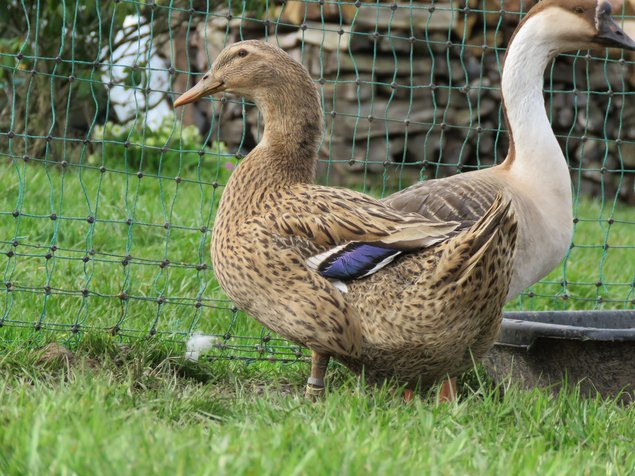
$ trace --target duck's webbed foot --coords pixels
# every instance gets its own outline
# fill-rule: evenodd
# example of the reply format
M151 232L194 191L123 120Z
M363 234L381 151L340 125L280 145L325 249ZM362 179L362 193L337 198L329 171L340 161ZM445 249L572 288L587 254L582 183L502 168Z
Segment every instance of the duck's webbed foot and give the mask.
M406 388L405 387L403 394L403 401L407 403L413 401L415 397L415 393L412 389Z
M444 380L442 384L438 396L438 402L446 402L455 401L457 398L457 381L456 377L449 377Z
M305 397L306 397L312 400L316 400L322 398L325 392L324 378L330 358L330 356L318 353L314 351L312 353L312 359L311 374L307 381L307 384L305 390Z

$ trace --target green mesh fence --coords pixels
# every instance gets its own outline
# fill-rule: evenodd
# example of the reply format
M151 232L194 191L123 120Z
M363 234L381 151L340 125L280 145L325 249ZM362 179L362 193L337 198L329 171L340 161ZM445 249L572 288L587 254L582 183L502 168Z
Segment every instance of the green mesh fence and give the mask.
M258 140L263 124L252 104L229 97L205 100L174 114L170 100L198 79L225 44L241 39L268 38L305 63L321 90L326 114L319 175L320 183L344 185L382 197L420 180L491 166L505 158L508 137L502 122L499 75L505 48L515 26L533 3L505 2L362 3L319 1L278 3L257 1L220 3L205 1L71 1L5 0L0 25L0 177L2 188L0 195L0 339L37 342L52 331L73 339L90 329L123 337L157 336L182 341L195 332L218 336L215 355L232 358L294 360L303 358L303 351L268 332L231 305L215 282L208 251L217 203L232 169ZM575 191L575 234L570 252L560 267L509 305L508 309L621 309L635 306L635 65L632 57L609 50L562 55L548 69L545 84L546 108L570 165ZM635 20L628 1L618 18L632 31Z

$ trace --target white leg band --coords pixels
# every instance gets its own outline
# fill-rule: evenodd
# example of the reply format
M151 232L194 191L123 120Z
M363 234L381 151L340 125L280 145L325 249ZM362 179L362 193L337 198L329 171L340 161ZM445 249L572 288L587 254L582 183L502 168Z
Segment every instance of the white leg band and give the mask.
M318 387L324 387L324 382L322 378L309 377L307 380L307 384Z

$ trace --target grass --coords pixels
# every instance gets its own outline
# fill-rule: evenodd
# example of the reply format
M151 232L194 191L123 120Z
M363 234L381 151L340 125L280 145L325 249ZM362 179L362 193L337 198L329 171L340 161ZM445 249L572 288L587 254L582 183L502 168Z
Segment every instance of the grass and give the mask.
M25 333L33 333L34 323L43 330L70 329L73 324L84 330L117 328L121 334L146 335L150 332L180 338L194 330L205 333L259 336L263 330L253 320L238 316L220 289L209 267L209 251L210 231L223 180L215 187L220 164L204 164L202 168L177 172L183 181L176 183L173 170L171 178L144 177L139 180L132 172L123 173L123 166L109 167L104 174L95 167L81 170L21 163L15 166L0 166L0 181L6 185L0 198L0 270L5 285L0 293L0 314L5 325L0 331L0 340L22 339ZM18 218L11 215L14 210L20 210ZM87 221L87 216L95 217L94 224Z
M337 382L324 401L313 404L302 399L303 368L218 362L212 366L181 361L179 351L166 344L138 343L131 348L116 346L110 340L85 338L70 361L18 346L6 345L0 354L0 474L245 474L249 475L334 474L631 474L635 469L635 426L635 406L622 407L610 401L579 398L574 389L555 398L543 391L526 392L510 387L503 393L473 373L458 403L436 405L433 399L419 399L404 405L398 392L385 387L374 391L360 388L354 379L336 368L331 371L331 382Z
M521 296L508 304L508 310L563 310L586 309L635 309L635 262L633 258L635 250L635 208L610 202L593 201L588 199L581 199L575 206L574 216L577 221L574 226L573 246L562 263L540 282L530 288Z

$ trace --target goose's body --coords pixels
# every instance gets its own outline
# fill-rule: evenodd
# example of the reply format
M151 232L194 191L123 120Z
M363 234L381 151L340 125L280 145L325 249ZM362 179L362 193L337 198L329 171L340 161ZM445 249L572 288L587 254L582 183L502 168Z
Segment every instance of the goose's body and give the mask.
M450 177L446 179L426 181L408 188L385 199L385 203L400 210L415 212L432 219L460 221L460 228L468 227L485 214L497 194L501 192L510 199L518 221L518 237L514 256L512 277L507 296L508 301L549 273L561 260L570 245L572 232L572 202L568 172L553 182L561 182L561 189L549 188L543 184L534 192L531 182L503 165L497 167ZM558 165L559 155L552 155L553 160Z
M386 203L395 208L419 213L430 218L461 221L466 227L482 216L500 191L510 198L518 220L519 231L514 261L514 270L509 289L508 300L542 278L560 262L570 245L573 227L571 183L567 163L553 132L545 111L543 95L543 77L545 68L558 51L583 47L576 38L581 29L576 14L564 8L548 8L550 3L544 2L532 9L530 14L519 26L507 51L502 77L502 93L511 140L508 156L502 164L492 168L416 184L387 198ZM572 43L566 46L561 39L567 27L571 29ZM573 8L579 4L569 1Z
M174 105L186 104L206 94L225 90L254 100L263 114L266 127L261 142L238 166L223 193L213 232L212 255L218 282L233 301L267 327L313 351L312 385L320 386L329 355L375 382L392 376L410 387L418 383L426 386L442 376L463 370L490 348L499 329L504 301L545 275L563 257L570 242L572 224L570 183L566 163L547 120L542 95L542 76L548 61L560 51L583 48L602 42L635 48L611 20L609 5L588 0L542 0L519 26L508 52L502 86L511 138L510 153L499 167L417 184L380 202L355 191L312 184L322 130L322 116L318 94L305 69L276 47L257 41L240 42L225 49L200 83L182 96Z

